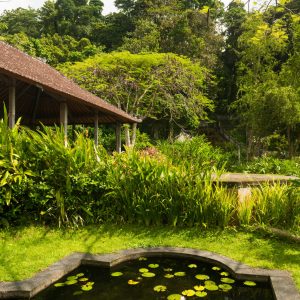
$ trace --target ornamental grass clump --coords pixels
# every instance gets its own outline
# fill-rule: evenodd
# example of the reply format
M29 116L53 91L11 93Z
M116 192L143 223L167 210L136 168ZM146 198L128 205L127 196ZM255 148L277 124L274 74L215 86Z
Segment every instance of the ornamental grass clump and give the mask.
M181 166L174 166L167 158L162 155L155 157L141 155L133 150L130 150L125 153L115 155L111 162L112 166L108 170L107 180L110 191L106 194L107 202L115 204L114 216L119 216L119 221L149 225L168 224L172 225L189 226L199 225L204 226L219 226L223 227L229 224L235 208L236 198L231 193L227 193L227 189L218 185L213 185L210 179L212 175L208 172L196 173Z
M298 184L288 184L282 185L278 184L268 185L264 185L259 188L253 189L253 198L255 202L255 207L253 212L253 216L257 223L262 224L269 226L281 228L299 228L300 224L300 188Z

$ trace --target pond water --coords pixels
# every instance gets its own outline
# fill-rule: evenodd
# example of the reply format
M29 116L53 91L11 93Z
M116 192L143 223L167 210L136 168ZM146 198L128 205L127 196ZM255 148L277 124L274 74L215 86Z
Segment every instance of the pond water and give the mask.
M233 276L217 266L195 260L176 258L141 257L138 259L120 264L110 269L91 266L83 266L74 271L34 297L35 300L67 300L71 299L88 300L170 300L199 299L216 300L274 300L271 289L269 285L250 281L242 281L234 280Z

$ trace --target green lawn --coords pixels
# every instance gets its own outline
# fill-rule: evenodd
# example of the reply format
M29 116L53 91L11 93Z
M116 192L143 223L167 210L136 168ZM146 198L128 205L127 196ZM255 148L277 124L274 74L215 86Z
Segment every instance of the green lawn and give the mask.
M0 231L0 281L20 280L31 276L35 273L45 268L54 262L74 251L80 251L96 253L106 253L129 248L159 246L169 246L188 247L211 251L222 254L252 266L258 267L287 270L291 272L299 290L300 290L300 245L261 233L246 231L237 231L233 229L219 230L185 229L165 227L157 227L119 226L106 225L95 227L87 227L75 230L67 230L49 229L41 227L31 227L4 231Z

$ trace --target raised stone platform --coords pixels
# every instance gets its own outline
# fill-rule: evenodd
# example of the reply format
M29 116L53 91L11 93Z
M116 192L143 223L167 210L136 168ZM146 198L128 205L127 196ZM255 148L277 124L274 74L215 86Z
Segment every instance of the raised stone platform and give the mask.
M278 175L272 174L257 174L237 173L224 173L219 176L217 174L213 174L212 177L213 181L218 181L224 183L235 184L239 186L251 186L258 185L266 183L270 183L271 184L276 183L285 184L294 181L300 180L300 178L293 176Z

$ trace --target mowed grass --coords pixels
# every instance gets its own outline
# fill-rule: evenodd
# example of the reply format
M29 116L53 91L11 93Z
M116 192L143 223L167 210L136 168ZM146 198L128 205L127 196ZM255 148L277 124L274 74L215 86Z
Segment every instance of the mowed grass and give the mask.
M205 230L197 228L184 229L165 227L148 227L104 225L106 226L89 227L73 230L67 230L51 229L43 227L30 227L10 230L0 231L0 281L10 281L28 278L63 257L75 251L97 253L107 253L129 248L163 246L188 247L212 251L226 256L254 267L286 270L290 271L299 290L300 290L300 247L299 243L282 240L263 233L250 230L246 231L230 229L220 230Z

